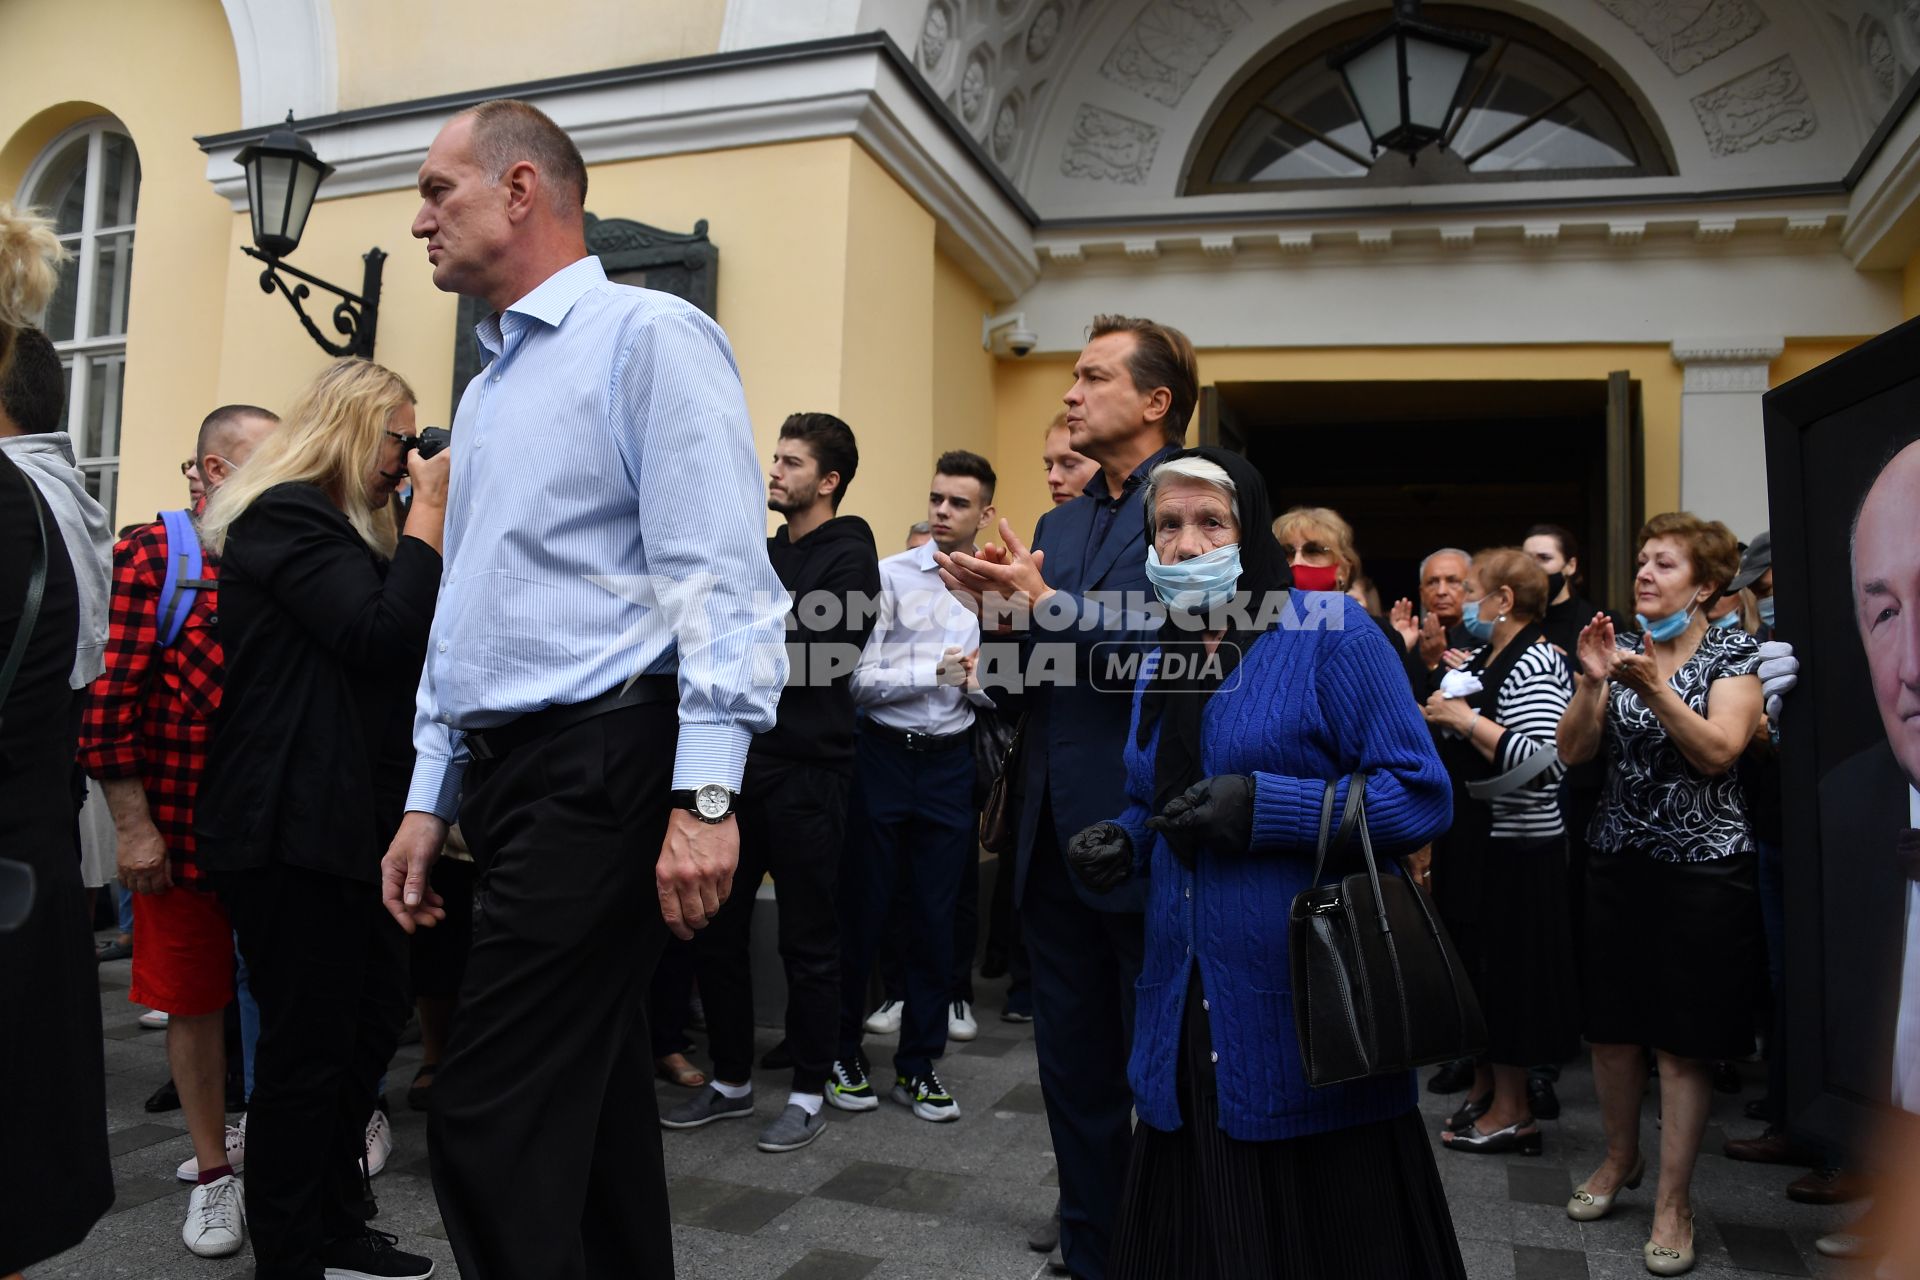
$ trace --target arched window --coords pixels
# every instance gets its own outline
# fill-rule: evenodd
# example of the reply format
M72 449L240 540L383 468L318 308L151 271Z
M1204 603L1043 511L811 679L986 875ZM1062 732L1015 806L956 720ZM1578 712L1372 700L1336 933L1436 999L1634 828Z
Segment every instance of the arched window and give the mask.
M139 160L132 140L116 121L98 118L69 130L51 144L28 172L23 203L45 210L62 242L72 253L44 323L70 376L63 428L71 433L88 487L112 516L118 470L128 308L140 174Z
M1396 152L1371 156L1367 133L1341 76L1328 66L1327 55L1378 28L1384 15L1374 13L1335 24L1289 46L1236 91L1217 114L1189 168L1187 194L1344 186L1366 187L1649 175L1672 172L1659 136L1618 84L1591 60L1539 28L1507 15L1465 7L1431 6L1421 13L1438 24L1484 33L1493 43L1470 70L1460 103L1450 118L1444 148L1428 148L1412 163Z

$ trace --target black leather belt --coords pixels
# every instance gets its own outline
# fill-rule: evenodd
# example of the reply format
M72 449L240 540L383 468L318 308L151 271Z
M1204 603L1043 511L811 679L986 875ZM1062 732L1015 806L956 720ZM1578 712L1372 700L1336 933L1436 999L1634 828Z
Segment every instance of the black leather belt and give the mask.
M862 731L869 733L881 740L910 752L918 753L939 751L968 744L971 736L971 729L957 733L939 735L894 729L869 719L863 722Z
M526 744L582 722L624 708L658 702L678 702L677 678L669 675L642 676L633 682L585 702L552 706L523 715L501 726L465 733L464 741L475 761L495 762Z

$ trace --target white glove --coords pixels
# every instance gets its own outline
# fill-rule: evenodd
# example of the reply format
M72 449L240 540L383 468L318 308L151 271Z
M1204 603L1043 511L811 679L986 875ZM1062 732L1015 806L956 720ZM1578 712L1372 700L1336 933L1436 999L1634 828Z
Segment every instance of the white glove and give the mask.
M1796 687L1801 666L1790 643L1775 640L1762 643L1759 647L1760 664L1757 672L1762 681L1764 706L1769 720L1777 725L1783 696Z

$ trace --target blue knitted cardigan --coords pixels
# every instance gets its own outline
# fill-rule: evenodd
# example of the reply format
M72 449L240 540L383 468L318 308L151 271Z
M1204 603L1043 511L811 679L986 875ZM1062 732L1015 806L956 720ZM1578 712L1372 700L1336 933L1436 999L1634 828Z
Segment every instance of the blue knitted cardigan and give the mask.
M1257 782L1251 851L1229 855L1204 850L1190 872L1144 824L1151 813L1158 728L1144 746L1137 743L1142 685L1137 686L1126 752L1128 808L1116 821L1131 834L1138 874L1149 876L1144 965L1139 981L1129 1077L1141 1121L1165 1132L1182 1125L1176 1080L1183 1010L1191 964L1199 963L1215 1053L1221 1127L1233 1138L1254 1142L1286 1139L1388 1119L1414 1107L1417 1092L1412 1072L1317 1089L1308 1086L1294 1022L1288 935L1290 903L1310 882L1325 786L1336 781L1336 805L1345 804L1345 777L1361 767L1370 771L1366 814L1377 855L1410 852L1447 830L1452 818L1449 780L1408 689L1404 667L1380 629L1352 599L1292 591L1293 615L1307 620L1304 628L1269 630L1250 646L1233 677L1205 706L1202 747L1206 775L1250 774Z

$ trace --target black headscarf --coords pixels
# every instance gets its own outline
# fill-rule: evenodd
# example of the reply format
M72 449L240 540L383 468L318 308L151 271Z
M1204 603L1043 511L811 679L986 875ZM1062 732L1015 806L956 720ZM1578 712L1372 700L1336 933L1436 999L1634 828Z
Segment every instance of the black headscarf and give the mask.
M1228 626L1218 651L1220 665L1198 672L1158 667L1143 696L1136 742L1143 747L1151 738L1156 723L1162 727L1155 760L1154 813L1162 812L1169 801L1203 778L1202 718L1206 702L1230 674L1247 647L1260 637L1257 624L1267 592L1285 592L1293 585L1289 565L1272 531L1273 513L1264 480L1258 470L1242 455L1212 446L1181 450L1166 459L1199 458L1220 466L1234 482L1240 534L1241 575L1237 587L1247 627ZM1187 639L1197 646L1201 631L1181 628L1171 621L1163 632L1163 642ZM1148 547L1154 544L1154 511L1149 507L1145 512Z

